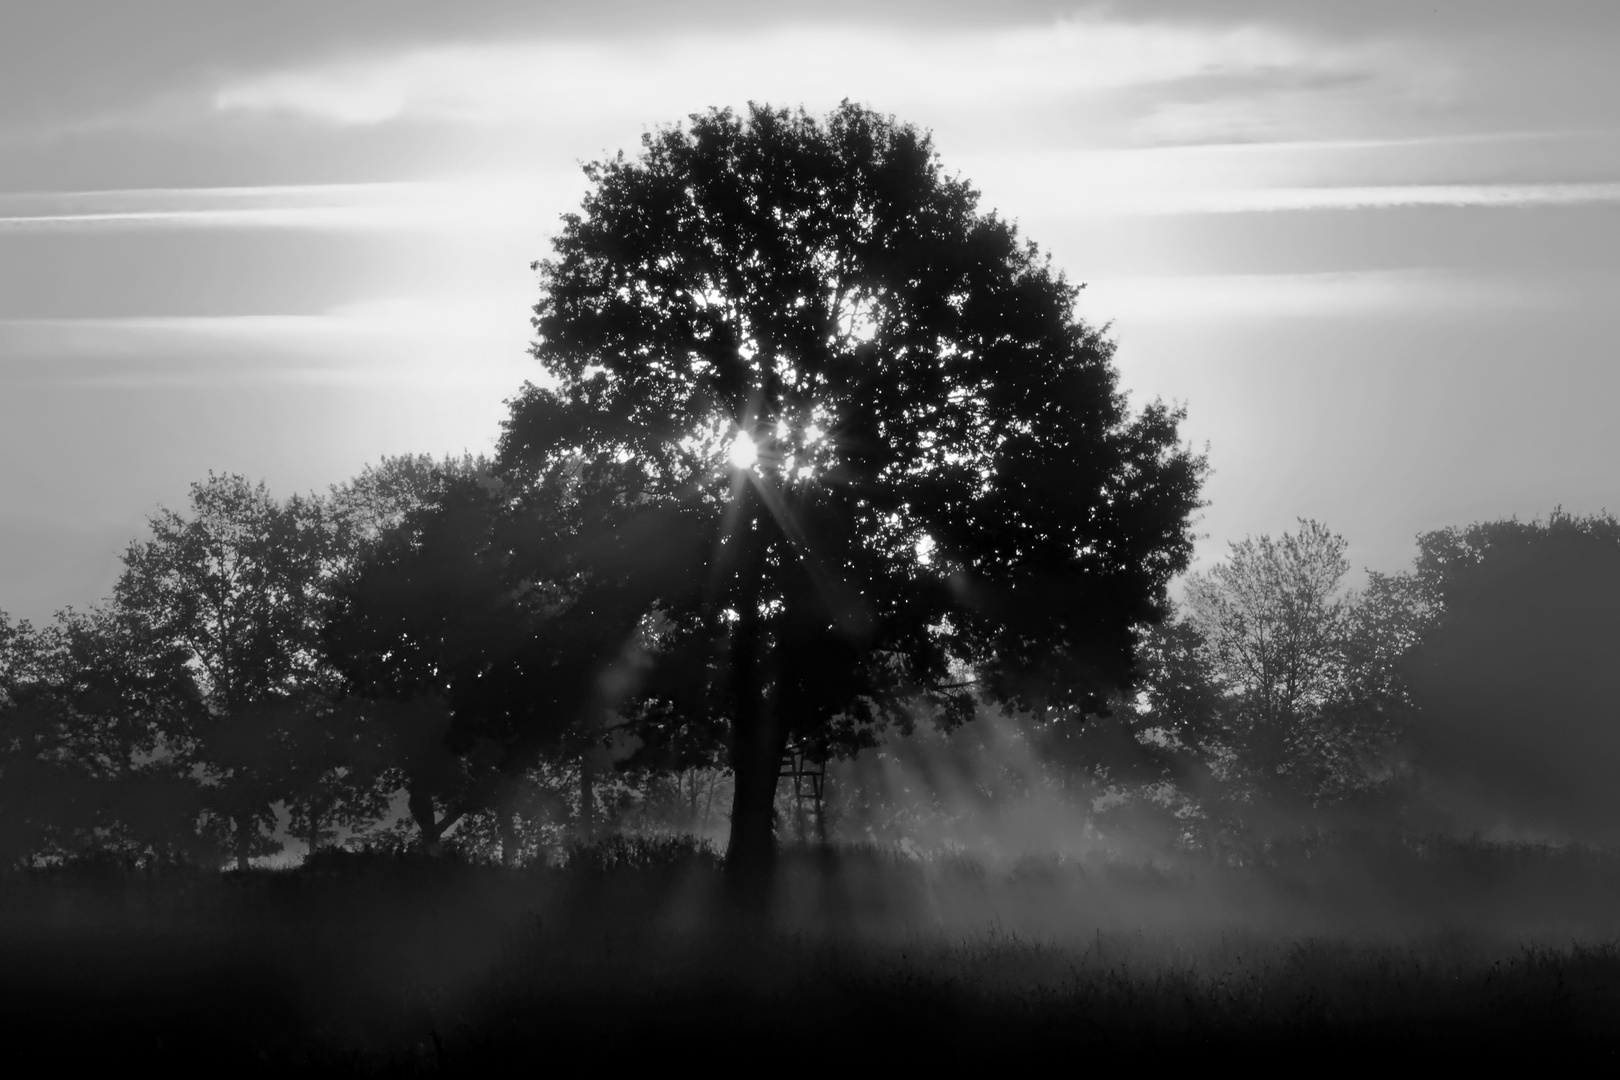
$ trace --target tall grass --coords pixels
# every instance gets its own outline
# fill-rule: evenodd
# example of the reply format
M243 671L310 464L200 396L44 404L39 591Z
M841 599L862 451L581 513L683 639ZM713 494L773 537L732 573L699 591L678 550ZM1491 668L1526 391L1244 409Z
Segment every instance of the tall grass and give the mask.
M328 855L292 872L122 874L73 868L0 880L0 1044L11 1061L380 1073L538 1066L565 1060L742 1063L748 1053L789 1066L859 1054L862 1060L1006 1064L1059 1052L1079 1062L1286 1053L1546 1057L1616 1050L1620 1012L1620 863L1603 853L1461 844L1350 846L1276 852L1261 866L1023 860L998 866L956 856L922 860L878 847L786 854L777 870L768 923L733 919L714 851L690 840L616 842L573 851L566 866L515 870L401 856Z

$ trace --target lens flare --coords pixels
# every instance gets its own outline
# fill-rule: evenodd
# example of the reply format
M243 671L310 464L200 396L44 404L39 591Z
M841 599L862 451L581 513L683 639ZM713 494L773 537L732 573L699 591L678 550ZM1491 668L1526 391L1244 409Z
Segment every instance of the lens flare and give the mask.
M756 445L747 433L739 432L728 448L728 459L733 467L740 469L747 469L753 466L758 460L758 453Z

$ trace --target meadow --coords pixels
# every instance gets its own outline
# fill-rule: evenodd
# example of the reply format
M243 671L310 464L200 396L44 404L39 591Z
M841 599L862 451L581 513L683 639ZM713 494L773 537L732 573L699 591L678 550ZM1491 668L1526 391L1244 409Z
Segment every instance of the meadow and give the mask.
M1073 1065L1231 1060L1293 1068L1309 1061L1572 1061L1620 1051L1620 858L1596 850L1405 840L1274 848L1238 866L1189 857L1144 862L918 857L866 846L784 852L764 919L734 907L714 853L693 841L620 839L574 851L565 865L511 869L442 859L329 853L297 869L218 873L78 866L9 876L0 883L0 1057L12 1064L388 1075L570 1065L819 1071L863 1063L1008 1065L1057 1060Z

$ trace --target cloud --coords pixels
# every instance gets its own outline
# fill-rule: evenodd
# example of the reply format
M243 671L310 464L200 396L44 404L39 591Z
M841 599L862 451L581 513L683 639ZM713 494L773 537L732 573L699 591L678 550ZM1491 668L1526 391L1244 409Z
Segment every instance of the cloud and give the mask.
M1594 182L1586 183L1389 185L1346 187L1315 187L1142 191L1117 190L1068 204L1072 213L1084 215L1179 214L1216 214L1331 210L1363 210L1417 207L1516 208L1583 205L1620 202L1620 182Z
M340 306L318 315L262 315L0 320L0 382L110 386L283 384L354 385L387 384L488 384L497 397L542 374L528 354L527 296L430 297L393 297Z
M1329 139L1094 149L1045 146L955 154L946 159L985 192L986 203L1009 215L1054 217L1265 212L1291 210L1347 210L1413 207L1519 207L1594 204L1616 200L1615 176L1620 174L1620 136L1586 131L1542 131L1376 139Z
M585 183L576 170L568 173L528 173L436 181L147 189L0 196L0 229L21 230L138 227L384 230L507 231L545 221L543 210L582 191Z
M820 25L630 41L551 41L426 47L265 72L227 81L214 96L214 107L224 113L289 115L336 125L374 125L403 119L467 124L592 123L627 117L637 122L753 99L823 108L845 96L924 116L1004 117L1010 105L1063 110L1077 98L1148 86L1170 87L1171 96L1239 95L1247 100L1274 87L1305 94L1366 80L1390 70L1381 52L1366 46L1329 46L1264 25L1210 26L1122 22L1087 18L972 32Z
M0 320L0 385L116 386L317 385L483 385L495 401L527 380L542 382L546 376L529 355L528 294L460 296L400 296L342 305L316 315L238 315ZM1421 271L1347 273L1124 277L1091 282L1083 300L1087 317L1132 325L1246 321L1352 314L1457 311L1548 303L1552 298L1507 282Z
M548 227L563 208L575 205L584 182L553 175L516 174L508 176L432 182L139 190L0 197L0 230L155 228L353 230L501 234ZM1156 186L1144 175L1131 182L1132 170L1099 171L1077 166L1074 156L1059 154L979 159L1003 210L1056 217L1111 217L1386 209L1415 207L1516 208L1573 206L1620 202L1620 182L1247 187L1232 182L1203 188ZM1127 154L1150 158L1152 151Z
M1553 298L1545 291L1527 290L1522 282L1456 275L1427 270L1384 270L1360 272L1154 276L1103 279L1088 283L1083 300L1084 311L1094 320L1120 320L1136 324L1199 321L1251 321L1284 318L1408 312L1475 311L1488 306L1496 310L1545 304Z

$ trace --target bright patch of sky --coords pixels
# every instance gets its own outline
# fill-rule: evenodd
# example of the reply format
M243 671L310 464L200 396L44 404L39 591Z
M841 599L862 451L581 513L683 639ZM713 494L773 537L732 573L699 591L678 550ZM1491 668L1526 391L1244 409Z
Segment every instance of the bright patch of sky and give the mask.
M652 90L677 110L751 98L800 102L821 108L843 97L894 102L894 108L967 118L996 118L1007 104L1055 103L1079 96L1183 79L1249 79L1257 73L1299 81L1356 79L1385 66L1384 50L1327 47L1263 25L1216 28L1120 22L1092 16L981 32L933 32L920 28L790 25L760 30L617 42L530 42L429 47L253 76L224 85L214 97L216 109L299 114L339 124L373 124L410 118L474 124L529 123L555 113L575 123L617 123L644 106ZM1153 109L1151 123L1175 127L1186 102ZM1429 93L1443 92L1443 76Z
M1620 430L1606 414L1619 389L1611 298L1620 276L1620 76L1613 65L1620 8L1571 0L1544 5L1149 1L1124 5L831 3L819 18L766 5L415 3L287 4L270 13L178 0L139 6L67 0L30 7L0 42L0 453L16 465L0 474L0 609L37 618L106 593L121 549L158 504L179 506L189 482L211 470L240 470L287 493L336 483L386 452L488 450L510 393L540 373L526 355L534 260L586 187L577 164L636 146L641 132L706 107L760 100L823 111L847 96L933 130L941 157L1086 287L1082 316L1111 326L1125 386L1137 403L1159 395L1188 404L1186 431L1214 463L1199 558L1218 558L1227 542L1315 515L1348 537L1355 562L1390 571L1409 561L1416 531L1490 517L1620 508Z

